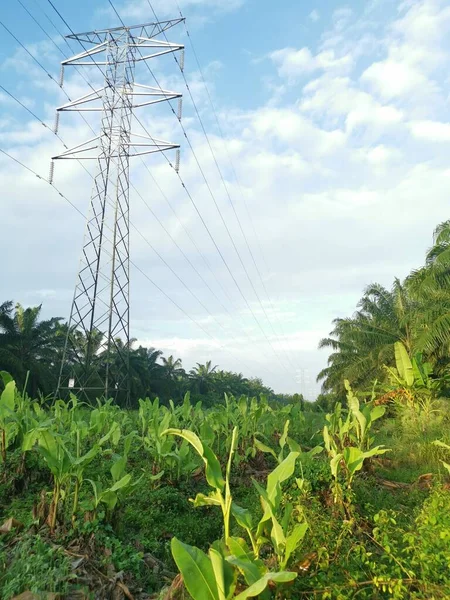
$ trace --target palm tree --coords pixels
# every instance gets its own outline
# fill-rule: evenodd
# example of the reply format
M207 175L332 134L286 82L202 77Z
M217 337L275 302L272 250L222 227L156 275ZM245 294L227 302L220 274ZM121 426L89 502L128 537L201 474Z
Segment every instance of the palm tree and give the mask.
M162 355L162 351L156 349L152 347L149 348L140 346L136 349L130 349L129 362L130 365L131 391L132 400L136 403L138 398L143 398L151 395L152 392L157 392L163 374L162 367L157 361Z
M438 371L448 366L450 353L450 219L436 226L433 237L433 245L427 252L425 266L412 272L406 281L410 293L421 306L420 315L420 320L417 324L417 350L425 353L428 359L435 363Z
M197 363L197 366L190 370L190 378L193 384L194 389L196 389L198 393L203 394L207 394L211 390L217 366L211 367L211 361L207 361L204 365Z
M52 392L56 384L56 374L58 367L60 351L64 342L64 337L60 323L61 318L56 318L40 321L41 305L24 309L19 303L14 306L11 300L0 305L0 361L2 368L10 372L22 386L25 382L27 372L30 373L28 383L28 392L35 395L39 391L45 394Z
M184 376L186 371L182 367L182 359L174 359L173 355L170 355L168 358L162 357L162 367L164 371L165 376L171 381L175 381Z
M331 348L333 352L328 359L328 366L320 372L317 379L323 381L323 389L329 391L342 392L344 379L349 379L354 386L368 386L373 380L384 376L383 365L392 362L394 357L394 344L398 341L402 342L411 355L415 341L415 327L417 303L410 296L406 286L396 279L391 291L378 284L373 284L368 287L358 305L358 309L351 318L340 318L333 321L334 327L329 336L320 341L319 348Z
M240 373L232 373L234 372L220 370L215 373L214 382L214 389L221 398L223 398L224 393L230 394L236 396L247 395L249 394L248 387L248 380Z

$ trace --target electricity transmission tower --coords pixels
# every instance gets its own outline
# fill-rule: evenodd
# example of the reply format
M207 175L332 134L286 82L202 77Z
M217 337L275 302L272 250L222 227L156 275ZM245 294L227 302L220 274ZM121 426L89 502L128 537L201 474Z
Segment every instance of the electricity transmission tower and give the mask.
M181 101L181 94L135 83L135 64L172 52L181 51L180 64L183 60L184 45L158 40L158 36L184 19L176 19L166 21L73 34L66 37L79 41L84 51L62 62L60 86L63 85L64 68L69 65L80 67L95 66L100 69L103 77L103 87L92 90L85 95L57 108L55 127L57 132L60 113L64 111L88 112L97 111L101 113L101 123L99 135L52 158L50 180L53 176L54 160L76 159L97 161L95 174L80 263L63 353L56 395L62 397L73 391L91 400L97 397L119 398L128 404L130 394L129 375L130 326L129 321L130 304L129 249L129 158L177 148L176 169L179 161L179 145L141 135L131 133L133 109L177 98Z

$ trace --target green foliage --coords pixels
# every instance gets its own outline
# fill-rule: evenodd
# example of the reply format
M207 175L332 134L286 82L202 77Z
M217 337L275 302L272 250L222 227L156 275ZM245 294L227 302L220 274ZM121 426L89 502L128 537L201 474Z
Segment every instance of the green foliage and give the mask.
M97 572L125 571L124 580L133 594L157 592L177 566L192 597L222 599L259 597L264 600L304 597L341 598L449 598L449 582L444 568L448 561L449 498L442 461L448 465L448 407L444 404L400 404L396 413L385 411L375 390L358 394L346 381L346 408L339 402L328 415L302 410L301 404L271 404L265 399L225 396L224 402L207 409L186 394L182 403L163 405L156 399L139 400L139 411L127 411L108 401L89 408L73 397L46 407L14 389L14 406L6 395L6 420L14 424L8 447L8 475L0 484L0 517L22 520L26 527L37 525L52 545L41 539L26 547L34 574L29 581L39 580L38 569L44 574L38 585L43 591L57 589L70 595L69 585L76 580L64 555L55 549L69 541L90 548ZM1 583L10 594L24 589L24 551L19 544L35 537L17 532L5 536L6 543L0 553L4 565ZM323 439L326 452L314 444L325 420ZM2 374L8 395L13 387L11 378ZM385 459L383 441L393 450ZM423 380L427 372L415 362ZM38 566L45 556L47 570Z
M331 349L327 367L319 374L325 390L343 396L342 381L347 378L356 387L365 389L375 380L382 384L395 381L397 386L411 387L444 391L448 395L448 373L450 365L449 345L450 332L450 220L439 224L434 233L433 245L427 253L424 266L414 271L402 282L396 278L390 291L377 283L368 286L358 304L358 308L352 317L335 319L330 336L321 340L320 347ZM396 369L385 370L384 365L396 365Z
M362 469L365 461L371 457L381 455L390 451L382 446L372 446L373 439L369 434L374 422L385 414L384 407L375 405L371 402L367 403L360 409L360 403L346 380L348 411L343 411L341 404L337 403L333 412L326 415L327 424L323 430L323 437L325 448L328 454L331 473L334 479L334 501L346 509L347 513L351 512L352 492L352 484L356 473ZM341 483L343 477L345 485L343 489Z
M26 535L10 552L6 546L0 548L0 597L4 600L8 600L26 591L37 593L54 592L65 593L68 589L69 578L71 570L69 560L60 548L55 548L48 544L38 536Z

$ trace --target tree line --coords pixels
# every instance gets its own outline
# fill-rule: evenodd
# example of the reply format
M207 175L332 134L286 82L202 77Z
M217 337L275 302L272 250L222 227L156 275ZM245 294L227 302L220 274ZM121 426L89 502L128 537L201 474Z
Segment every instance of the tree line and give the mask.
M221 369L210 360L203 364L198 363L188 371L183 367L182 360L172 355L164 356L162 350L140 346L134 349L135 340L131 340L129 347L125 348L121 344L121 352L128 352L130 385L132 405L137 406L138 399L148 397L153 398L157 396L166 401L172 399L176 402L180 402L188 390L193 401L201 400L206 406L223 400L225 392L238 397L242 395L251 397L265 395L270 399L285 401L291 399L289 395L277 394L258 377L246 378L243 374ZM0 305L0 369L10 372L20 387L26 386L27 393L31 396L52 396L56 389L68 325L60 318L41 319L42 305L24 308L20 303L15 304L11 301L7 301ZM298 400L302 396L296 395Z
M389 374L385 366L395 364L395 343L401 341L410 358L421 364L425 362L432 368L432 377L441 381L441 395L450 396L447 383L450 373L450 219L438 225L434 232L432 245L426 254L424 265L414 270L403 280L396 278L390 290L377 283L370 284L365 290L353 315L346 318L338 318L333 321L333 328L328 337L321 340L318 347L330 349L327 367L319 373L318 378L322 383L324 393L334 397L345 397L344 380L348 380L354 387L361 390L368 389L376 382L381 385L387 381ZM318 400L326 403L324 396Z

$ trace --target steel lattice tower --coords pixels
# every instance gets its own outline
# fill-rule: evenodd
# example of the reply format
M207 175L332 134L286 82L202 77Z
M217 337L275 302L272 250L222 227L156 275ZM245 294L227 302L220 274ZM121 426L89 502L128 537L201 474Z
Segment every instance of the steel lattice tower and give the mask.
M61 62L61 86L66 65L97 66L103 72L104 84L100 89L91 88L91 92L58 108L56 116L55 132L58 128L60 113L64 111L101 111L101 126L99 135L51 159L84 159L97 161L97 171L94 180L81 257L63 353L56 396L66 396L69 391L80 394L89 400L100 397L121 399L124 403L129 403L130 295L129 256L130 241L129 224L129 157L180 148L177 144L131 133L131 122L134 109L177 97L181 104L181 94L134 83L136 63L179 50L184 52L184 46L161 40L156 36L183 20L177 19L168 21L96 31L66 36L81 43L85 51Z

